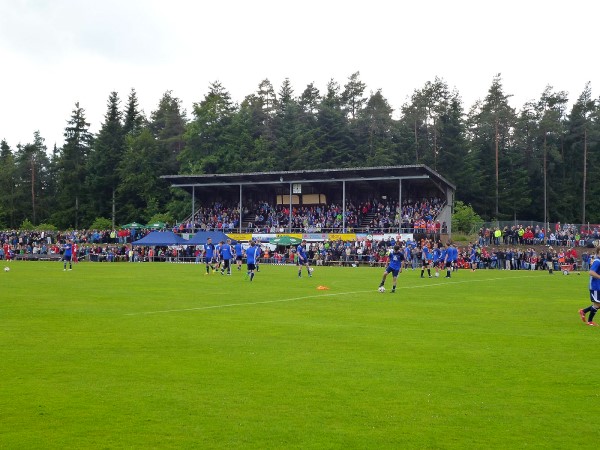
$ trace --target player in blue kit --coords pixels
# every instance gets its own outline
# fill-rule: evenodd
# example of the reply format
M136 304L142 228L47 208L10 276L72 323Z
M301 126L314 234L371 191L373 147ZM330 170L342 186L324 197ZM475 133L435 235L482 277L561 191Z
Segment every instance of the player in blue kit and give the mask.
M222 262L221 269L221 275L224 275L227 269L227 275L231 275L231 267L230 262L233 256L232 252L232 248L230 244L232 241L228 238L226 242L220 241L220 258Z
M410 265L411 266L412 257L411 247L409 244L410 241L407 241L407 245L404 249L404 265L405 269L408 269Z
M72 251L73 247L72 245L72 241L69 239L63 247L64 251L63 256L64 266L63 271L66 271L67 261L69 264L69 271L73 270L72 269Z
M247 276L252 282L255 275L256 263L259 259L261 250L259 246L257 246L253 240L250 243L250 247L246 248L247 268Z
M306 265L308 276L312 278L312 271L310 267L309 268L309 263L305 248L306 246L306 240L302 240L301 244L297 245L297 251L298 277L301 277L302 271L302 267Z
M214 250L215 267L214 269L215 271L219 269L221 265L221 261L220 257L221 253L221 249L222 241L221 241L215 245Z
M211 238L208 238L206 244L204 244L204 258L206 266L206 274L204 275L208 275L211 273L210 270L215 271L215 265L216 261L215 256L216 254L214 245Z
M393 251L390 252L389 257L389 262L383 274L381 282L379 286L380 288L384 287L387 276L390 273L392 273L393 279L393 284L392 288L391 293L395 293L397 282L397 278L402 269L401 268L402 262L404 259L404 255L399 245L395 245Z
M478 265L479 260L479 256L475 245L474 244L471 248L470 253L470 258L469 256L470 261L470 265L472 272L474 272Z
M592 305L584 309L580 309L579 312L581 318L583 322L590 326L599 326L593 320L595 315L600 308L600 247L595 249L595 255L591 266L589 272L590 277L589 282L589 294ZM586 314L589 314L586 320Z
M447 246L445 258L445 265L447 274L445 278L451 278L451 273L454 269L455 264L458 258L458 251L456 247L450 243L448 243Z
M422 262L421 274L421 278L424 278L424 273L425 269L427 269L428 277L431 278L431 264L432 256L426 243L425 245L424 243L421 256Z
M243 255L244 253L243 248L240 242L238 242L234 247L235 258L236 260L237 266L237 270L240 271L241 269L242 264L243 260Z
M435 269L436 275L434 276L438 277L439 275L439 269L440 265L443 261L445 254L443 257L442 255L442 251L439 246L440 245L436 245L433 251L433 265Z

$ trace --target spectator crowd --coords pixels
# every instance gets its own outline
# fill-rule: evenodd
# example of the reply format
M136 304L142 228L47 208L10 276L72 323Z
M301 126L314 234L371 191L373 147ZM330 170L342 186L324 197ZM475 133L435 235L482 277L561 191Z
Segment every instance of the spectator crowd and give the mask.
M581 227L557 223L550 232L539 225L515 225L500 227L481 227L476 241L459 249L458 266L486 269L527 270L543 268L550 260L557 265L573 263L585 267L590 253L584 249L579 256L576 247L584 248L590 239L600 239L600 226ZM447 226L436 219L444 205L440 198L423 198L419 200L404 200L401 205L389 199L367 200L357 203L347 200L345 210L340 204L292 206L291 222L292 233L321 233L341 231L345 216L347 232L361 231L366 234L403 232L407 234L426 235L432 239L425 244L431 248L439 243L440 235L445 233ZM151 230L134 228L113 230L33 231L0 230L0 259L28 254L32 259L59 258L64 244L68 241L75 242L79 258L101 261L124 261L167 260L178 258L195 258L194 248L164 248L152 249L130 246L131 242L141 238ZM275 206L265 202L248 203L240 215L238 205L216 202L211 205L200 207L192 218L172 227L174 232L221 231L228 233L237 232L243 222L243 233L279 233L289 231L290 205ZM313 242L307 249L309 257L315 265L382 265L386 263L388 249L396 243L394 239L376 241L364 239L356 242L340 241ZM421 264L420 256L424 242L404 241L407 268L415 268ZM272 253L265 246L263 258L276 263L286 263L294 260L294 254L290 250L281 248Z
M374 233L398 232L409 233L421 231L431 233L445 232L446 225L436 220L445 203L439 198L424 198L417 200L404 200L401 207L397 202L386 200L368 200L361 202L346 201L345 211L341 204L333 203L325 205L291 205L291 232L300 233L312 233L341 232L344 227L349 232L360 231ZM273 205L266 202L256 202L244 205L241 218L239 212L238 205L215 202L212 206L198 208L196 213L177 226L175 232L214 231L235 232L242 228L242 232L251 233L277 233L290 230L290 205Z

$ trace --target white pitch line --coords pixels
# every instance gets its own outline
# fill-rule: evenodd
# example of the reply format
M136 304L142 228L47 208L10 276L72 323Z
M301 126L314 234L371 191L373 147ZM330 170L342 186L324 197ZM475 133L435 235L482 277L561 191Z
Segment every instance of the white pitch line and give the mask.
M372 292L376 292L376 289L370 289L370 290L347 292L320 294L284 299L262 301L258 302L225 304L190 308L164 310L130 313L126 313L125 316L147 315L169 313L207 310L240 306L247 306L295 301L314 298L359 294ZM472 283L490 281L504 280L507 278L491 278L480 280L473 280L451 281L431 285L397 286L397 290L417 289L443 286L449 284L457 284ZM528 276L511 277L514 278L534 278L530 275Z
M257 302L216 305L200 307L180 309L164 310L144 312L134 313L130 313L124 314L129 316L138 315L144 315L164 313L178 312L193 311L213 309L230 307L241 306L245 306L274 303L295 301L299 300L322 297L357 294L360 293L374 292L372 289L367 291L344 292L340 293L319 294L307 296L284 299L264 301Z

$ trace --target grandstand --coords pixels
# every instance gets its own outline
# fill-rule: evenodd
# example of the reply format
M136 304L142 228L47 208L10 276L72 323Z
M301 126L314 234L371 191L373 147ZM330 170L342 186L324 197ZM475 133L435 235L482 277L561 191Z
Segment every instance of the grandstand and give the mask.
M185 230L192 232L201 229L218 229L236 233L259 232L297 232L310 233L333 232L342 233L351 232L411 232L435 229L451 235L451 211L454 198L455 186L429 167L422 165L397 166L249 173L183 175L169 175L163 176L172 186L186 190L191 196L190 215L181 221Z

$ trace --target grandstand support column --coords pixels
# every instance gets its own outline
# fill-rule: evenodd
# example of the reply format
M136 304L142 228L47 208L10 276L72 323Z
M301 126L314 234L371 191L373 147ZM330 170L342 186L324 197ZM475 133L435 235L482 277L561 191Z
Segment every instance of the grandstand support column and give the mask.
M441 220L446 222L447 228L447 233L450 238L452 234L452 213L454 209L454 194L453 190L447 187L446 190L446 207L443 208L443 214Z
M288 225L290 234L292 231L292 184L290 181L289 186L289 203L290 201L289 210Z
M346 203L346 182L344 179L342 182L343 191L342 208L343 221L342 222L342 233L346 233L346 211L345 207Z
M238 231L241 235L242 231L242 185L240 182L239 189L239 229Z
M195 187L196 186L192 186L192 200L191 204L192 204L191 218L192 228L192 232L195 232Z
M398 232L399 234L403 231L401 230L402 224L402 179L400 178L398 179L399 183L399 202L398 200L399 214Z

